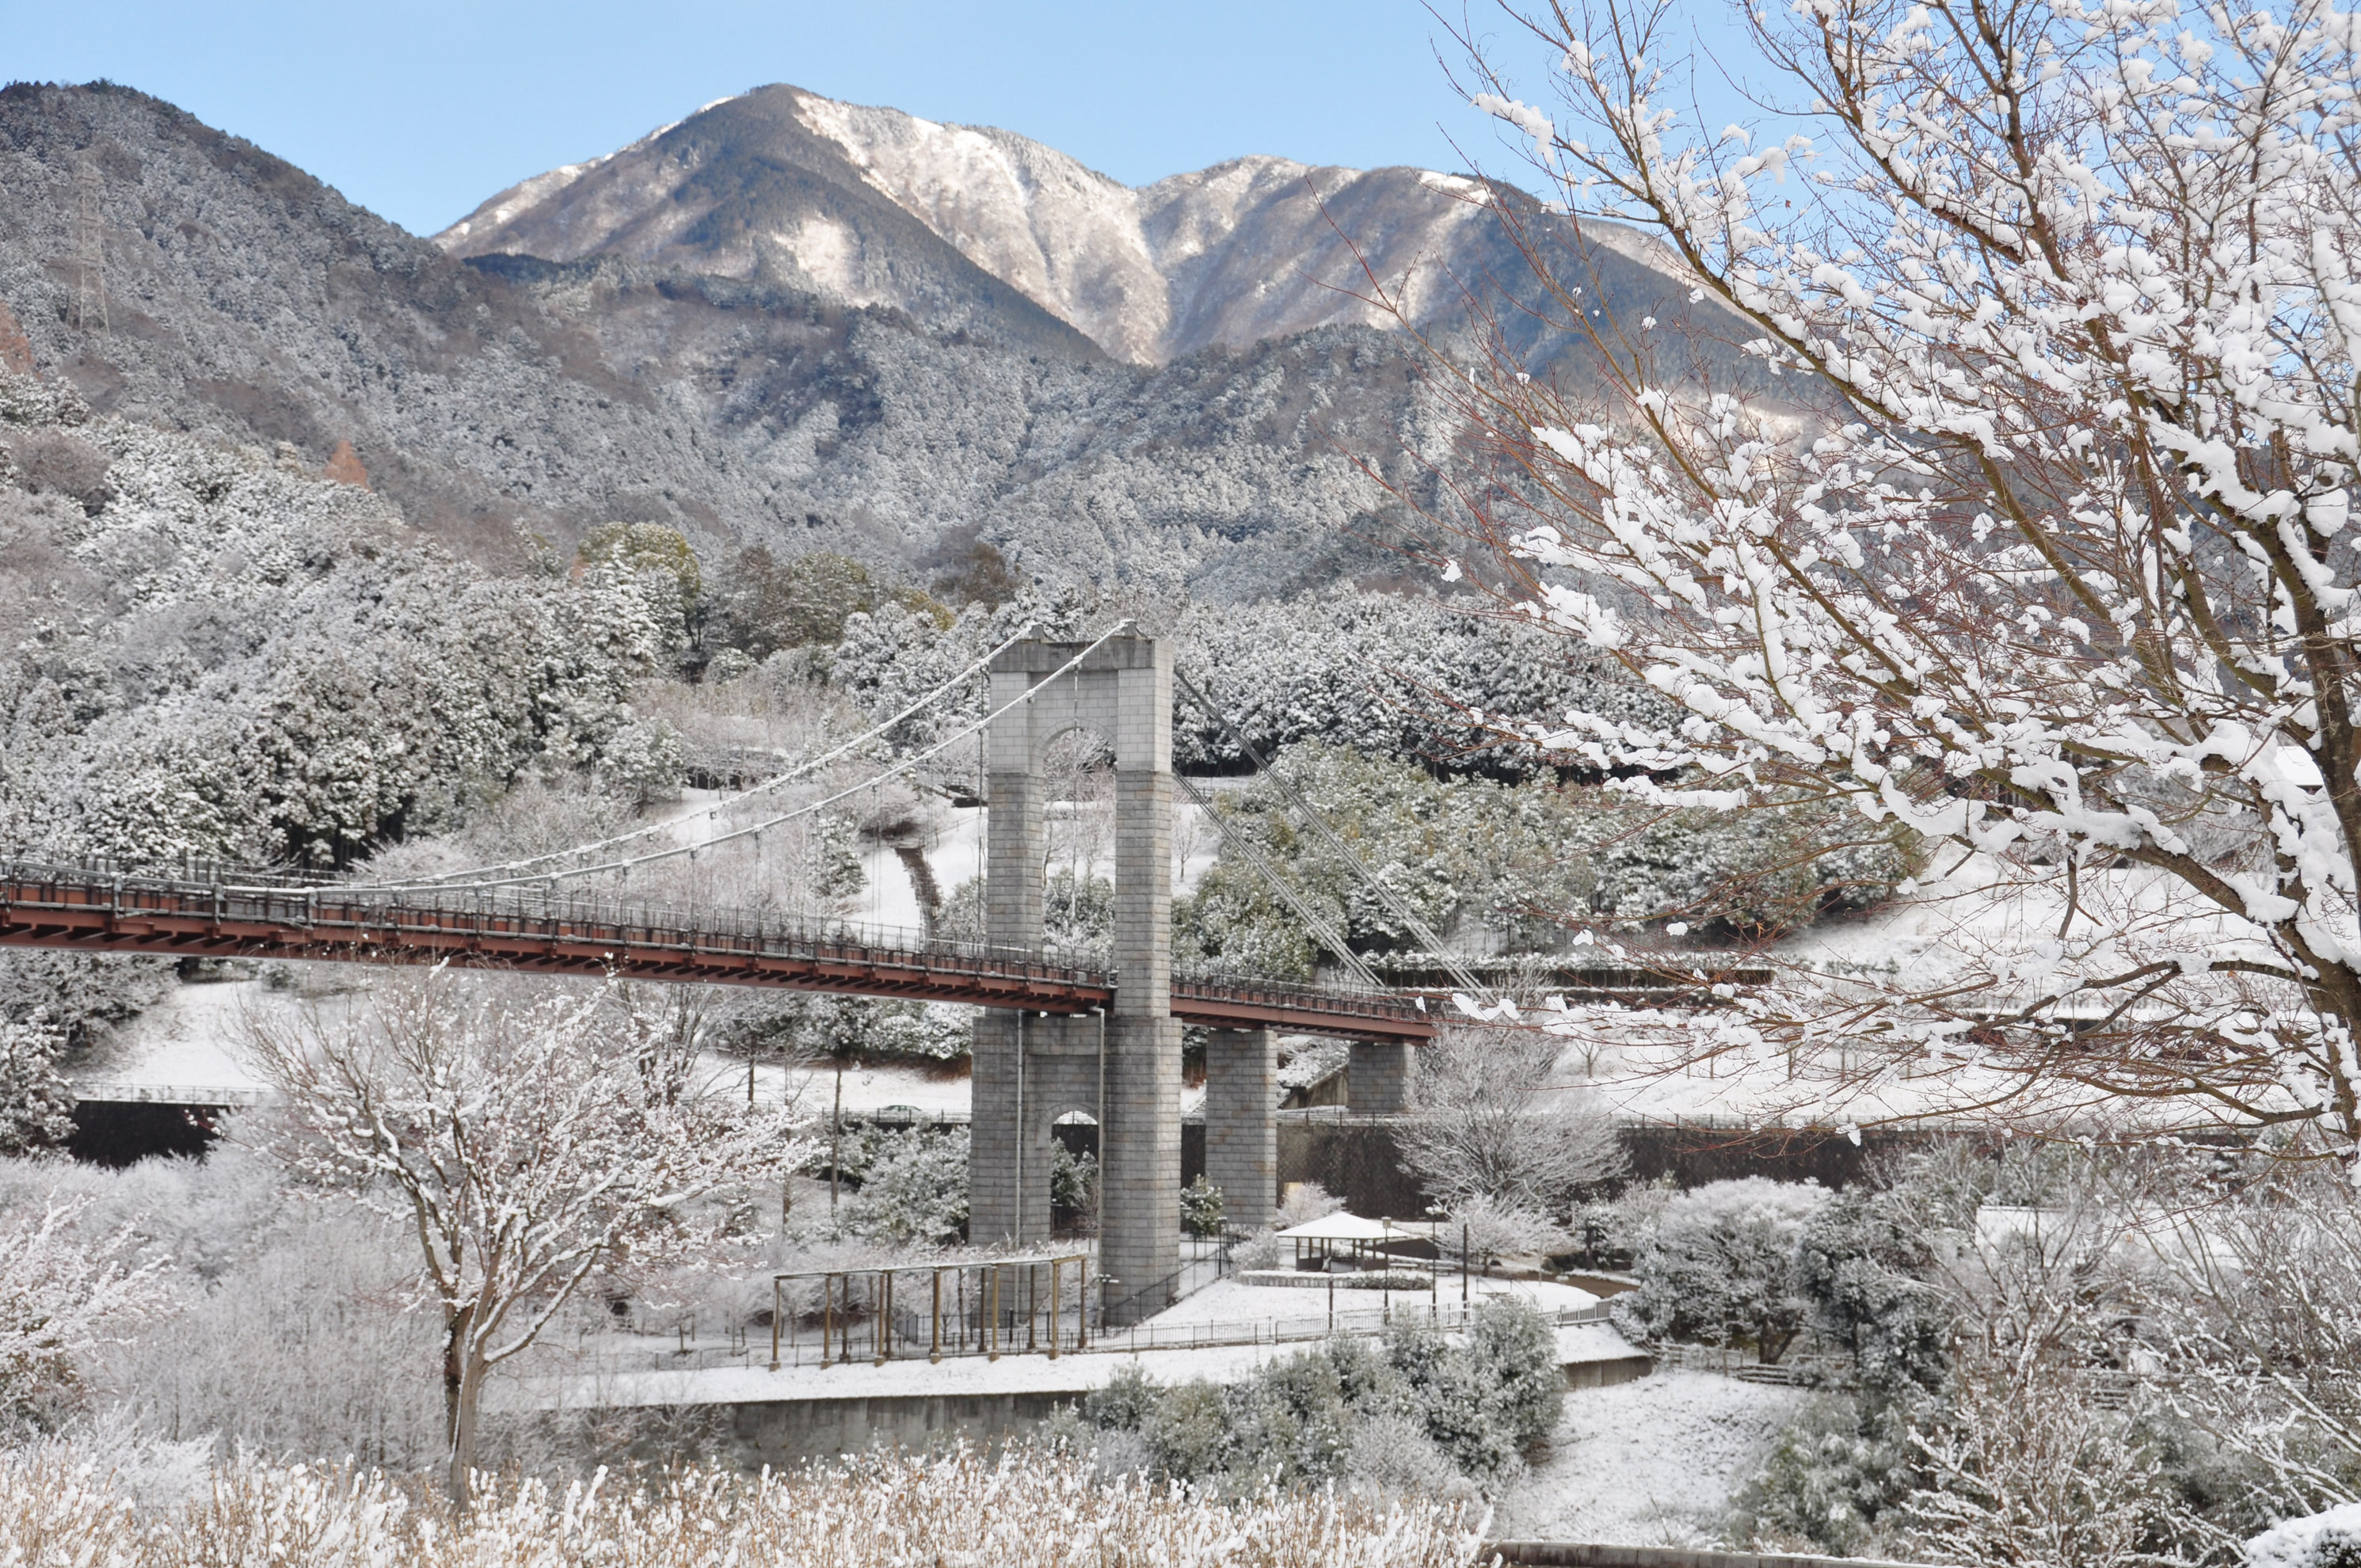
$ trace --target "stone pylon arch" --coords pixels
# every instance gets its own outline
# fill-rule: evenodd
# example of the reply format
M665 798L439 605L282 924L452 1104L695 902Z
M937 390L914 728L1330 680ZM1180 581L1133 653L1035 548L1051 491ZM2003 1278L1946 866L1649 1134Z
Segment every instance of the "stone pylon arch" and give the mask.
M1115 793L1114 955L1117 988L1110 1014L1081 1017L988 1011L975 1025L970 1238L979 1245L1028 1245L1049 1236L1051 1124L1063 1111L1082 1106L1098 1119L1100 1144L1101 1267L1108 1321L1125 1323L1159 1310L1170 1300L1179 1270L1180 1029L1170 1010L1172 656L1168 641L1124 633L1100 643L1074 670L1059 674L1086 644L1027 642L1004 651L990 666L991 707L1011 705L988 729L985 938L995 946L1037 950L1044 936L1046 885L1043 765L1050 740L1071 728L1092 729L1107 740L1115 756Z

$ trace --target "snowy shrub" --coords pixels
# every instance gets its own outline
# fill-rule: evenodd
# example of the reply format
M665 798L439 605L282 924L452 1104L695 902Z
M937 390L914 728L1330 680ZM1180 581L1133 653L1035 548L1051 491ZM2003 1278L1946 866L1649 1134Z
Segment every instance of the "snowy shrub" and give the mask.
M1731 1533L1741 1543L1753 1550L1800 1550L1838 1556L1866 1556L1882 1544L1881 1526L1890 1530L1893 1512L1914 1485L1918 1457L1909 1435L1909 1409L1890 1399L1830 1396L1812 1400L1781 1431L1733 1503Z
M1566 1379L1557 1354L1555 1323L1529 1302L1510 1294L1488 1299L1475 1315L1466 1337L1466 1354L1488 1386L1493 1409L1520 1449L1529 1449L1545 1440L1557 1424L1564 1404Z
M1163 1391L1138 1428L1158 1475L1178 1481L1202 1482L1213 1480L1234 1457L1248 1457L1251 1464L1262 1455L1242 1456L1233 1453L1230 1401L1223 1388L1201 1380L1185 1383Z
M1142 1428L1162 1396L1160 1387L1134 1359L1120 1365L1105 1384L1087 1396L1081 1409L1091 1425L1101 1430L1137 1431Z
M1305 1181L1292 1185L1283 1197L1274 1214L1274 1228L1278 1230L1290 1229L1344 1211L1344 1201L1330 1192L1318 1181Z
M1463 1348L1429 1328L1397 1324L1385 1340L1388 1364L1405 1382L1428 1436L1460 1472L1489 1488L1515 1475L1521 1464L1516 1432L1504 1418L1486 1370Z
M23 1023L0 1019L0 1157L17 1156L61 1143L74 1132L72 1091L57 1066L63 1048L63 1036L38 1014Z
M956 1240L964 1234L969 1213L970 1140L966 1127L939 1130L917 1129L882 1134L864 1141L858 1170L860 1188L842 1205L840 1223L845 1233L868 1239L935 1245ZM847 1160L848 1175L856 1168Z
M1959 1369L1939 1420L1911 1432L1922 1481L1902 1503L1904 1545L1913 1561L1974 1568L1995 1563L2041 1563L2046 1568L2126 1568L2157 1561L2171 1524L2172 1500L2157 1452L2142 1441L2126 1413L2100 1405L2089 1377L2078 1367L2028 1355L2013 1361L1977 1360Z
M1798 1281L1797 1249L1805 1223L1829 1196L1815 1183L1784 1184L1758 1177L1711 1183L1669 1199L1634 1261L1639 1288L1615 1299L1614 1321L1639 1340L1692 1339L1716 1344L1752 1344L1763 1363L1776 1363L1807 1321L1812 1308Z
M2321 1513L2284 1522L2247 1541L2244 1550L2247 1568L2361 1568L2361 1503L2346 1503Z
M122 1261L131 1238L126 1230L88 1241L73 1234L87 1199L12 1204L0 1212L0 1442L30 1431L53 1430L74 1412L83 1397L92 1356L104 1345L116 1340L157 1306L160 1264L154 1259L133 1266Z
M209 1277L184 1272L170 1279L173 1312L107 1354L105 1365L125 1407L148 1429L170 1440L213 1443L224 1458L240 1449L356 1464L403 1474L424 1474L443 1458L448 1441L443 1396L435 1373L444 1346L439 1314L414 1309L415 1241L395 1229L341 1212L298 1204L260 1233L221 1238L236 1250Z
M1291 1250L1288 1244L1279 1239L1275 1229L1263 1227L1232 1245L1231 1257L1234 1267L1241 1272L1268 1270L1287 1266L1291 1258Z
M1934 1264L1935 1216L1917 1192L1862 1182L1837 1194L1807 1218L1798 1239L1796 1285L1813 1303L1819 1332L1850 1350L1859 1377L1872 1387L1894 1389L1908 1384L1933 1390L1945 1374L1951 1309L1927 1277Z
M1344 1461L1344 1474L1352 1489L1381 1498L1418 1497L1457 1500L1480 1495L1467 1478L1459 1475L1415 1416L1387 1411L1365 1419L1355 1427Z
M1224 1211L1224 1194L1201 1173L1180 1194L1180 1217L1183 1229L1193 1237L1212 1237L1220 1234Z
M1086 1435L1105 1453L1110 1434L1136 1434L1139 1446L1119 1445L1125 1463L1141 1452L1156 1475L1247 1496L1263 1487L1356 1479L1382 1496L1428 1483L1447 1496L1464 1492L1469 1482L1494 1489L1521 1470L1521 1452L1543 1439L1557 1422L1564 1384L1553 1328L1528 1304L1505 1299L1480 1307L1465 1346L1426 1330L1400 1328L1383 1343L1345 1336L1268 1365L1252 1376L1223 1387L1202 1382L1162 1387L1136 1367L1126 1367L1084 1402L1068 1441Z

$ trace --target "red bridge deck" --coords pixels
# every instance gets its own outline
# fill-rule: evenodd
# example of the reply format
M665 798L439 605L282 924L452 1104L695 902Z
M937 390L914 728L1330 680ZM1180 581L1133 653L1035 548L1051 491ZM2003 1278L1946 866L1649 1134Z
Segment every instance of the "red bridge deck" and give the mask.
M0 945L195 957L453 963L558 974L780 987L1073 1014L1113 1005L1115 976L1048 957L947 942L882 943L857 931L724 910L680 914L591 898L568 899L510 888L489 894L452 889L381 892L350 886L111 873L21 863L0 863ZM1229 976L1176 974L1171 982L1172 1013L1186 1024L1366 1038L1431 1039L1434 1024L1415 996L1301 985Z

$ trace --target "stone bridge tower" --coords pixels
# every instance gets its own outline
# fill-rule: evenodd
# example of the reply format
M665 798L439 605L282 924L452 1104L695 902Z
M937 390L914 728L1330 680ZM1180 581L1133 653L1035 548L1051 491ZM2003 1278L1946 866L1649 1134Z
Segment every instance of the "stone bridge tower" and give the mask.
M1015 704L989 728L985 939L996 946L1038 952L1045 922L1044 761L1051 740L1071 729L1091 729L1111 744L1115 768L1115 999L1109 1015L1064 1016L988 1010L975 1025L970 1238L979 1245L1037 1245L1049 1235L1051 1127L1063 1113L1082 1112L1100 1126L1103 1300L1110 1323L1133 1322L1171 1300L1179 1270L1181 1036L1170 1009L1172 652L1168 641L1138 635L1114 635L1072 671L1052 679L1085 644L1026 642L1003 652L991 664L991 707ZM1250 1225L1267 1220L1275 1187L1272 1046L1267 1030L1220 1032L1211 1055L1222 1080L1207 1107L1224 1125L1207 1131L1233 1216Z

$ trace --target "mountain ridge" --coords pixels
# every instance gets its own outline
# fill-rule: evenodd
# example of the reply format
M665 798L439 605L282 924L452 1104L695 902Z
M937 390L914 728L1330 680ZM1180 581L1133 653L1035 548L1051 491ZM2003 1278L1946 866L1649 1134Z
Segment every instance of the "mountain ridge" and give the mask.
M954 325L917 279L895 278L898 236L841 222L809 203L810 192L779 184L763 192L742 172L719 190L719 171L734 164L796 170L838 194L855 184L1117 359L1146 365L1337 323L1392 328L1398 321L1367 299L1369 274L1384 281L1410 322L1424 325L1457 313L1466 280L1503 273L1509 258L1489 206L1509 193L1469 177L1407 168L1358 170L1254 154L1131 188L1017 132L928 120L896 109L847 104L777 83L721 101L598 159L532 177L490 198L434 239L449 255L526 254L564 261L601 254L747 279L771 269L845 304L894 304L929 324ZM1671 282L1678 266L1667 248L1618 225L1588 225L1591 243Z
M893 308L836 305L780 278L737 280L602 257L577 264L455 258L355 205L291 164L129 88L18 86L0 91L0 298L21 324L30 363L72 384L96 410L269 453L318 474L346 443L368 481L415 525L468 556L524 569L604 521L658 521L682 529L711 560L759 543L783 554L840 550L896 573L922 574L948 540L991 543L1026 576L1163 597L1255 598L1398 566L1378 543L1409 537L1416 521L1353 462L1361 454L1406 487L1420 482L1404 445L1448 446L1420 387L1411 345L1396 336L1341 328L1179 360L1155 370L1119 364L1028 302L967 328L930 327ZM77 319L79 192L87 188L103 234L110 330ZM1043 324L1033 343L1008 339L1028 318Z

